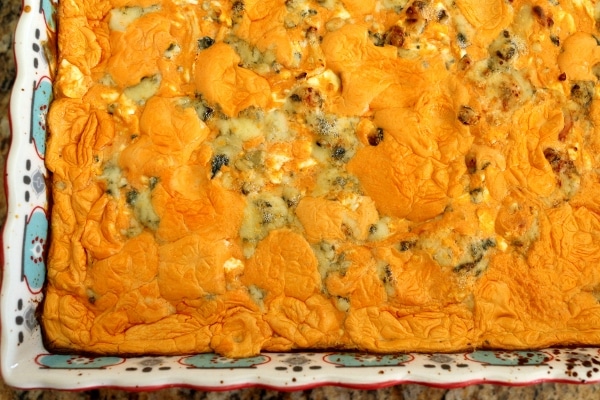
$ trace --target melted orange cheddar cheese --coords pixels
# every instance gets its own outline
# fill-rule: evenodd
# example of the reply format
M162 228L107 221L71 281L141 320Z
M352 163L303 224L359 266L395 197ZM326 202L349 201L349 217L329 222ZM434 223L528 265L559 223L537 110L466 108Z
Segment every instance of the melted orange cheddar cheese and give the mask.
M58 69L50 113L47 164L53 179L52 235L42 323L48 349L103 354L176 354L213 351L231 357L297 349L355 349L374 352L455 351L477 348L527 349L558 345L600 345L600 91L600 6L591 1L477 0L61 0Z

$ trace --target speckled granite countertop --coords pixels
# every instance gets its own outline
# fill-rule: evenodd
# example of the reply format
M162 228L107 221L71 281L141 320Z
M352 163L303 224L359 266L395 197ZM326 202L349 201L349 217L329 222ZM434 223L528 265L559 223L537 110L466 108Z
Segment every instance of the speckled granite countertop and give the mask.
M31 391L14 390L6 386L0 377L0 400L18 399L63 400L96 399L100 400L143 399L264 399L272 400L279 399L388 399L392 400L483 399L492 399L499 398L508 400L515 399L560 400L600 398L600 384L595 385L545 384L523 387L511 387L495 385L477 385L450 390L433 388L417 385L400 385L378 390L356 390L334 387L325 387L295 392L279 392L257 388L253 388L224 392L205 392L188 389L173 388L152 392L131 393L118 390L103 389L80 392L42 391L37 390ZM4 168L5 160L9 145L8 103L15 74L12 45L14 31L21 6L21 0L2 0L0 7L0 168ZM6 211L6 202L4 196L4 185L0 184L0 219L2 227Z

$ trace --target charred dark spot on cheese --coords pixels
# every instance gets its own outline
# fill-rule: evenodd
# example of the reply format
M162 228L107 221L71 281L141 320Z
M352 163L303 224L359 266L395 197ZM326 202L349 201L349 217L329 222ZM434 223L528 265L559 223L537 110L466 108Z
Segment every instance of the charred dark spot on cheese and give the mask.
M570 160L566 154L558 152L558 151L552 148L546 148L543 152L544 156L549 163L554 173L558 174L566 172L567 173L576 173L576 168L572 160Z
M554 25L554 21L551 15L544 10L541 6L537 5L532 8L532 14L534 15L535 19L541 26L546 27L551 27Z
M465 157L465 164L467 168L467 172L470 174L474 174L477 170L477 159L475 155L471 153L468 153Z
M337 145L333 147L331 155L332 158L339 161L343 160L346 154L346 150L344 147Z
M238 113L238 117L241 118L248 118L257 121L263 120L264 118L264 110L263 110L259 107L254 106L250 106L242 110Z
M383 47L385 43L383 34L379 32L374 32L369 30L368 33L370 39L373 44L378 47Z
M229 161L230 161L228 156L224 154L217 154L212 158L211 165L211 179L213 179L225 164L225 166L229 165Z
M493 248L497 246L496 240L493 238L485 238L481 243L481 247L485 250L490 249L488 248Z
M340 227L340 228L342 232L347 238L351 238L353 235L351 227L347 224L346 223L342 223Z
M466 105L462 105L459 110L457 117L460 122L464 125L471 126L475 125L479 122L480 116L477 112L470 107Z
M463 49L469 46L469 42L465 34L461 32L460 32L458 33L457 34L456 39L459 47Z
M474 188L470 188L469 193L471 197L471 202L475 204L479 204L483 201L483 197L484 191L482 187L476 187Z
M384 43L393 46L400 48L404 45L405 37L405 31L399 26L395 25L390 28L384 33L383 38Z
M210 47L215 43L214 39L209 36L206 36L198 40L197 44L199 50L204 50Z
M126 200L127 204L132 205L134 205L138 197L139 193L137 190L133 189L126 193Z
M374 146L378 146L384 139L384 132L382 128L377 128L376 131L367 137L369 145Z
M558 47L560 46L560 40L558 36L554 35L550 35L550 39L553 44Z
M313 26L309 26L304 30L305 36L309 41L313 44L322 40L319 36L317 27Z
M155 188L159 181L159 178L154 176L149 178L149 187L152 191Z
M442 9L437 12L436 18L438 22L442 22L446 20L448 17L448 15L445 9Z
M513 80L509 81L507 80L499 83L496 89L499 96L498 97L501 103L501 107L503 111L507 111L516 107L519 103L519 99L526 88L522 87L518 81Z
M245 10L245 5L243 1L237 0L239 1L234 1L232 5L232 12L234 16L239 17Z
M202 121L206 122L211 119L212 119L216 112L214 108L207 103L200 94L196 94L192 104L198 116Z
M595 86L593 81L576 81L571 87L570 94L572 100L583 108L588 109L591 104L593 99Z
M291 208L297 205L299 200L299 198L284 198L284 199L286 202L287 206Z
M282 192L282 198L286 204L288 208L291 208L296 207L302 196L299 190L295 188L290 186L285 186Z
M314 9L306 9L308 10L304 10L301 12L301 16L304 18L317 15L318 13L318 11Z
M568 152L560 152L552 148L546 148L543 153L545 158L549 163L556 177L556 181L561 198L555 199L553 206L558 205L563 200L571 198L579 189L581 181L581 178L575 164L568 156Z
M308 107L313 108L320 108L323 104L324 100L323 97L318 89L311 87L299 88L295 93L290 96L290 100L297 102L301 102Z
M561 73L558 77L558 80L561 81L566 81L567 77L565 72Z
M463 71L465 71L471 66L472 62L471 57L470 59L469 55L466 54L458 61L457 66L458 70Z
M456 272L468 272L472 270L478 265L479 261L468 261L470 262L465 262L458 265L454 267L453 271Z
M201 119L205 122L211 119L214 114L214 109L210 107L206 107L202 115Z
M390 283L394 281L394 279L391 267L389 264L385 264L380 270L380 278L383 283Z
M555 149L551 148L546 148L543 152L544 156L553 168L554 170L554 165L555 165L560 162L560 156L558 152Z
M517 51L516 47L512 41L511 42L507 42L503 45L497 50L496 50L495 54L500 60L507 61L511 60L517 53Z
M416 240L404 240L399 242L399 249L401 252L405 252L410 250L416 246L417 242Z
M470 272L476 270L477 267L479 267L487 251L492 248L496 248L496 241L492 238L488 238L476 243L472 243L469 250L472 260L461 263L457 265L452 270L457 273L460 272ZM479 274L481 271L477 270L475 274Z
M559 133L558 136L558 140L562 142L565 142L573 126L573 120L572 116L570 112L563 112L564 118L564 125L562 129Z
M422 17L422 12L427 6L426 2L422 1L414 1L410 6L406 8L406 23L415 23L419 21Z
M348 178L344 176L337 176L333 181L334 184L338 186L343 187L347 185L348 183Z

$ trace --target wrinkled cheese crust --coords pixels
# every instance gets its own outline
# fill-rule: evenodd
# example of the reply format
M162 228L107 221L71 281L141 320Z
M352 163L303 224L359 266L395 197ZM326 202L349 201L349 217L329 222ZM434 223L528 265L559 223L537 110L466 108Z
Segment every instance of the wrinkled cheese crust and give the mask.
M52 239L42 322L47 346L56 351L81 351L103 354L176 354L212 351L233 357L303 348L361 349L376 352L409 351L455 351L476 348L524 349L561 344L600 344L600 101L596 90L600 73L600 15L591 1L477 0L242 0L67 0L59 2L59 67L49 119L50 133L46 160L53 177Z

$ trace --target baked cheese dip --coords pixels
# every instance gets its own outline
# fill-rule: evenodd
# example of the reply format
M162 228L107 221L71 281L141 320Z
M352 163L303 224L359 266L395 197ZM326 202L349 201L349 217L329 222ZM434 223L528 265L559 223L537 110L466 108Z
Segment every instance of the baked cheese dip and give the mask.
M587 0L235 0L60 0L58 69L48 123L47 165L52 174L51 244L42 321L46 346L53 351L127 355L213 352L233 358L296 349L340 349L379 352L451 352L477 348L528 349L559 345L600 345L600 91L600 3Z

